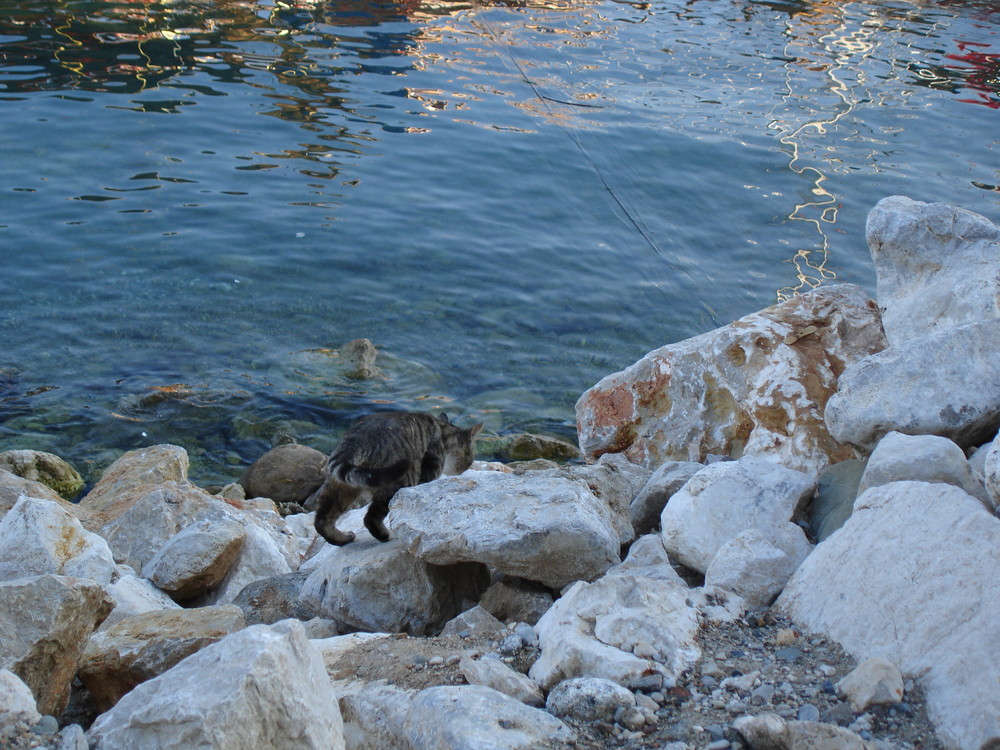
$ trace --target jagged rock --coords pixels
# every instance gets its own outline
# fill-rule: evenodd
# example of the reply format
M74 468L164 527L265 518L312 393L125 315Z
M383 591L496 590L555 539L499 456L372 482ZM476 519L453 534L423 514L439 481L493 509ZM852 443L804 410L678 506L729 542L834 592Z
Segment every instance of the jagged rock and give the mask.
M1000 319L945 330L907 341L847 366L841 375L837 391L826 404L825 417L830 432L837 440L868 448L892 430L908 434L930 434L949 438L963 448L974 446L992 438L1000 425L1000 348L995 345L1000 338Z
M889 659L906 676L916 677L925 690L928 712L946 746L977 748L988 742L1000 742L1000 704L995 686L1000 682L1000 665L994 657L998 648L993 610L981 603L1000 601L1000 521L968 494L951 485L899 482L871 489L857 500L852 516L838 532L819 545L796 572L775 605L802 627L831 637L859 660L879 656Z
M494 658L474 658L467 653L460 661L459 667L468 683L488 687L513 698L529 706L540 707L545 705L545 700L537 684L498 659Z
M674 587L682 589L688 586L672 566L659 534L648 534L636 540L631 546L625 560L620 564L608 570L605 576L618 575L634 575L663 581Z
M491 584L480 599L480 605L500 621L505 622L524 622L534 626L554 602L552 595L539 584L513 580L501 580Z
M432 565L413 557L398 539L382 544L359 534L355 542L343 547L329 547L311 561L314 565L302 588L301 601L323 616L358 630L408 633L418 635L436 631L460 611L463 598L475 600L488 583L488 575L484 567L476 564Z
M660 517L664 508L671 497L695 474L704 467L702 464L688 461L667 461L658 467L644 487L632 501L629 508L629 516L633 526L634 533L638 536L644 535L659 529Z
M246 533L238 554L221 584L205 598L205 603L218 604L231 603L247 585L257 580L292 573L299 564L296 541L275 513L264 513L250 516L256 522L243 525Z
M399 541L416 558L439 565L473 561L493 566L502 573L537 581L557 589L577 580L593 580L618 561L619 543L608 504L592 494L583 481L557 476L522 475L468 471L459 477L445 477L424 485L402 489L394 498L387 521L392 538Z
M112 609L112 602L100 585L81 579L48 574L0 583L0 634L0 668L10 669L31 688L41 714L59 715L66 705L79 657L89 637Z
M547 690L565 679L584 676L605 678L627 687L638 684L645 676L655 673L677 675L701 655L694 639L698 630L698 618L695 610L687 604L687 587L671 582L627 574L607 575L593 583L579 582L570 587L536 625L541 655L529 671L529 676ZM634 654L637 643L648 644L650 653Z
M370 379L384 376L382 372L375 366L378 354L377 350L373 343L367 338L362 338L349 341L340 348L338 353L343 360L345 365L344 375L354 379Z
M490 637L495 635L504 628L503 623L481 606L477 606L463 612L448 622L441 631L442 636L464 635L468 637Z
M41 718L36 706L36 702L30 688L15 674L8 669L2 668L0 672L0 736L17 730L19 724L31 726L37 723Z
M849 701L853 709L859 713L874 705L888 705L901 703L904 693L904 688L902 676L896 666L884 658L875 657L866 660L860 664L847 675L835 684L835 688L839 697Z
M189 461L187 453L183 448L171 445L157 445L132 451L124 454L107 468L98 482L80 501L79 505L88 512L87 526L92 530L96 530L126 512L131 504L157 486L167 484L186 484Z
M0 581L50 573L87 579L99 584L110 584L115 570L115 564L112 553L104 539L84 529L79 520L56 503L49 500L24 497L0 520Z
M405 727L410 746L423 750L532 750L536 748L568 746L573 737L571 730L558 719L539 709L531 707L487 687L470 685L433 687L423 690L414 697L409 709ZM427 721L428 716L435 716L435 721Z
M858 495L871 488L897 481L918 481L932 483L947 483L960 488L988 504L985 489L974 473L962 450L953 442L946 438L930 435L911 436L896 432L890 432L880 440L869 459L859 484Z
M823 541L843 525L852 512L854 502L858 494L858 487L865 468L865 461L853 459L835 464L829 467L820 475L815 493L809 507L808 518L809 526L817 543Z
M239 607L225 606L156 611L129 617L108 628L99 630L90 638L80 660L78 675L90 692L95 707L101 712L107 711L136 686L161 674L188 656L246 626Z
M324 481L323 466L328 456L317 450L300 444L291 443L275 447L261 456L248 468L239 481L248 497L266 497L278 503L304 503Z
M747 456L737 461L714 463L702 469L672 497L661 515L663 546L684 565L704 573L721 547L749 528L757 528L767 541L787 554L797 567L811 549L803 531L790 520L801 504L810 498L815 487L815 480L810 476L757 457Z
M79 473L63 459L51 453L33 450L9 450L0 453L0 468L8 471L22 478L40 483L50 488L65 500L74 500L84 487L85 483Z
M734 721L733 726L754 750L856 750L877 750L876 743L865 741L858 735L848 729L827 723L803 721L786 721L776 714L768 713L756 716L742 716Z
M47 500L58 503L64 510L80 517L84 512L78 506L65 500L49 487L39 482L22 478L4 469L0 469L0 519L17 503L22 496L32 497Z
M983 482L992 508L995 512L1000 506L1000 439L995 439L985 453L983 464Z
M883 309L883 323L887 338L893 346L938 331L1000 317L1000 230L983 216L951 205L922 203L902 196L891 196L880 201L868 215L866 231L877 278L877 297Z
M796 564L787 554L770 543L758 529L752 528L741 533L720 548L705 572L705 585L718 586L740 595L750 609L760 609L769 606L781 591L795 570Z
M323 666L322 656L308 640L300 623L290 620L274 626L255 625L232 634L190 656L158 676L139 685L93 723L87 737L102 750L133 750L139 747L186 747L225 750L257 750L263 747L279 750L345 750L343 726L337 700Z
M143 568L142 574L158 587L172 596L176 601L183 602L205 594L223 581L239 553L247 534L242 525L233 520L223 519L216 521L203 521L186 527L169 539Z
M634 707L636 703L635 697L631 691L610 680L593 677L579 677L562 681L553 687L546 700L546 709L555 716L574 719L581 722L613 721L617 711Z
M304 570L262 579L247 584L231 602L242 609L247 624L272 624L288 618L293 618L305 621L314 618L317 614L316 610L301 600L302 588L309 574Z
M347 750L420 750L409 743L405 728L407 714L417 691L398 687L382 681L345 680L335 680L334 685L343 719Z
M605 378L581 396L576 408L580 444L587 461L609 452L621 452L634 462L653 468L668 460L704 461L710 454L738 457L745 455L767 456L791 468L816 474L831 463L855 457L853 450L829 435L822 413L844 367L886 347L877 307L858 286L846 285L824 286L700 336L657 349L627 369Z
M181 609L179 605L165 592L154 586L149 580L136 576L133 571L125 566L120 566L116 574L117 579L104 589L114 602L114 608L98 629L105 629L128 617L144 613L168 609Z

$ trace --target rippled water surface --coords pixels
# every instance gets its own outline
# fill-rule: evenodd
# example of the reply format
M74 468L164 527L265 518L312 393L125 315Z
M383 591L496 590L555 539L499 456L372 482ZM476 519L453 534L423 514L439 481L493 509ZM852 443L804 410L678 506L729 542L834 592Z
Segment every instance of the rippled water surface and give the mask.
M91 478L121 450L170 441L191 451L194 479L220 483L285 434L327 451L351 417L379 408L444 408L462 423L485 419L490 435L529 429L572 438L574 401L584 389L653 348L705 331L799 291L840 279L875 289L863 228L868 209L885 194L956 203L1000 221L1000 7L994 2L908 2L679 0L476 3L183 0L98 2L7 0L0 5L0 449L28 447L58 452ZM353 379L336 348L364 336L379 347L379 378Z

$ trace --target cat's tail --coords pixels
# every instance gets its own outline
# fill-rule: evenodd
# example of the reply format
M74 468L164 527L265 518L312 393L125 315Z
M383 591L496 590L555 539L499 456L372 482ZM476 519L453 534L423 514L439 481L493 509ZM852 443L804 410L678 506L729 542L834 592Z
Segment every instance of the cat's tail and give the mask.
M329 463L326 468L330 476L335 480L343 484L359 487L383 487L398 482L409 469L410 463L409 459L402 459L389 466L376 468L364 467L345 462Z

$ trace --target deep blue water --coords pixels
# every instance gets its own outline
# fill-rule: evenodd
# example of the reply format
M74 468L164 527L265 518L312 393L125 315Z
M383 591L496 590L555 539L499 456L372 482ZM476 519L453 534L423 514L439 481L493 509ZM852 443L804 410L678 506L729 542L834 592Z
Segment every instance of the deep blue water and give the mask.
M165 441L190 450L195 480L222 483L284 434L327 451L352 417L377 408L444 408L462 423L485 420L490 435L527 430L573 437L573 403L584 389L653 348L711 329L809 287L838 280L875 288L863 227L867 211L886 194L949 202L1000 219L1000 10L993 2L765 2L716 0L547 3L190 1L73 2L6 0L0 4L0 447L55 451L91 478L122 450ZM347 378L333 349L360 336L378 345L384 378L366 381Z

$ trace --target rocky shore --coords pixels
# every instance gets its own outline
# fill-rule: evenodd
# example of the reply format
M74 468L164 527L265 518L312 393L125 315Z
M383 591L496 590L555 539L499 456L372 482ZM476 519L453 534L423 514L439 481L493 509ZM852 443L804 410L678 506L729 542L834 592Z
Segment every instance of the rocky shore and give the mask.
M659 348L583 393L576 407L582 462L477 463L466 473L399 491L387 520L392 540L379 544L363 529L361 508L340 520L357 541L335 548L316 536L310 513L290 513L290 499L235 483L214 494L190 482L185 450L166 444L123 454L80 500L80 477L58 457L30 451L0 453L0 749L133 750L137 748L487 750L550 748L693 750L825 748L994 750L1000 747L1000 519L1000 230L976 213L896 196L881 201L868 216L868 239L877 275L877 302L855 285L825 286L692 339Z

